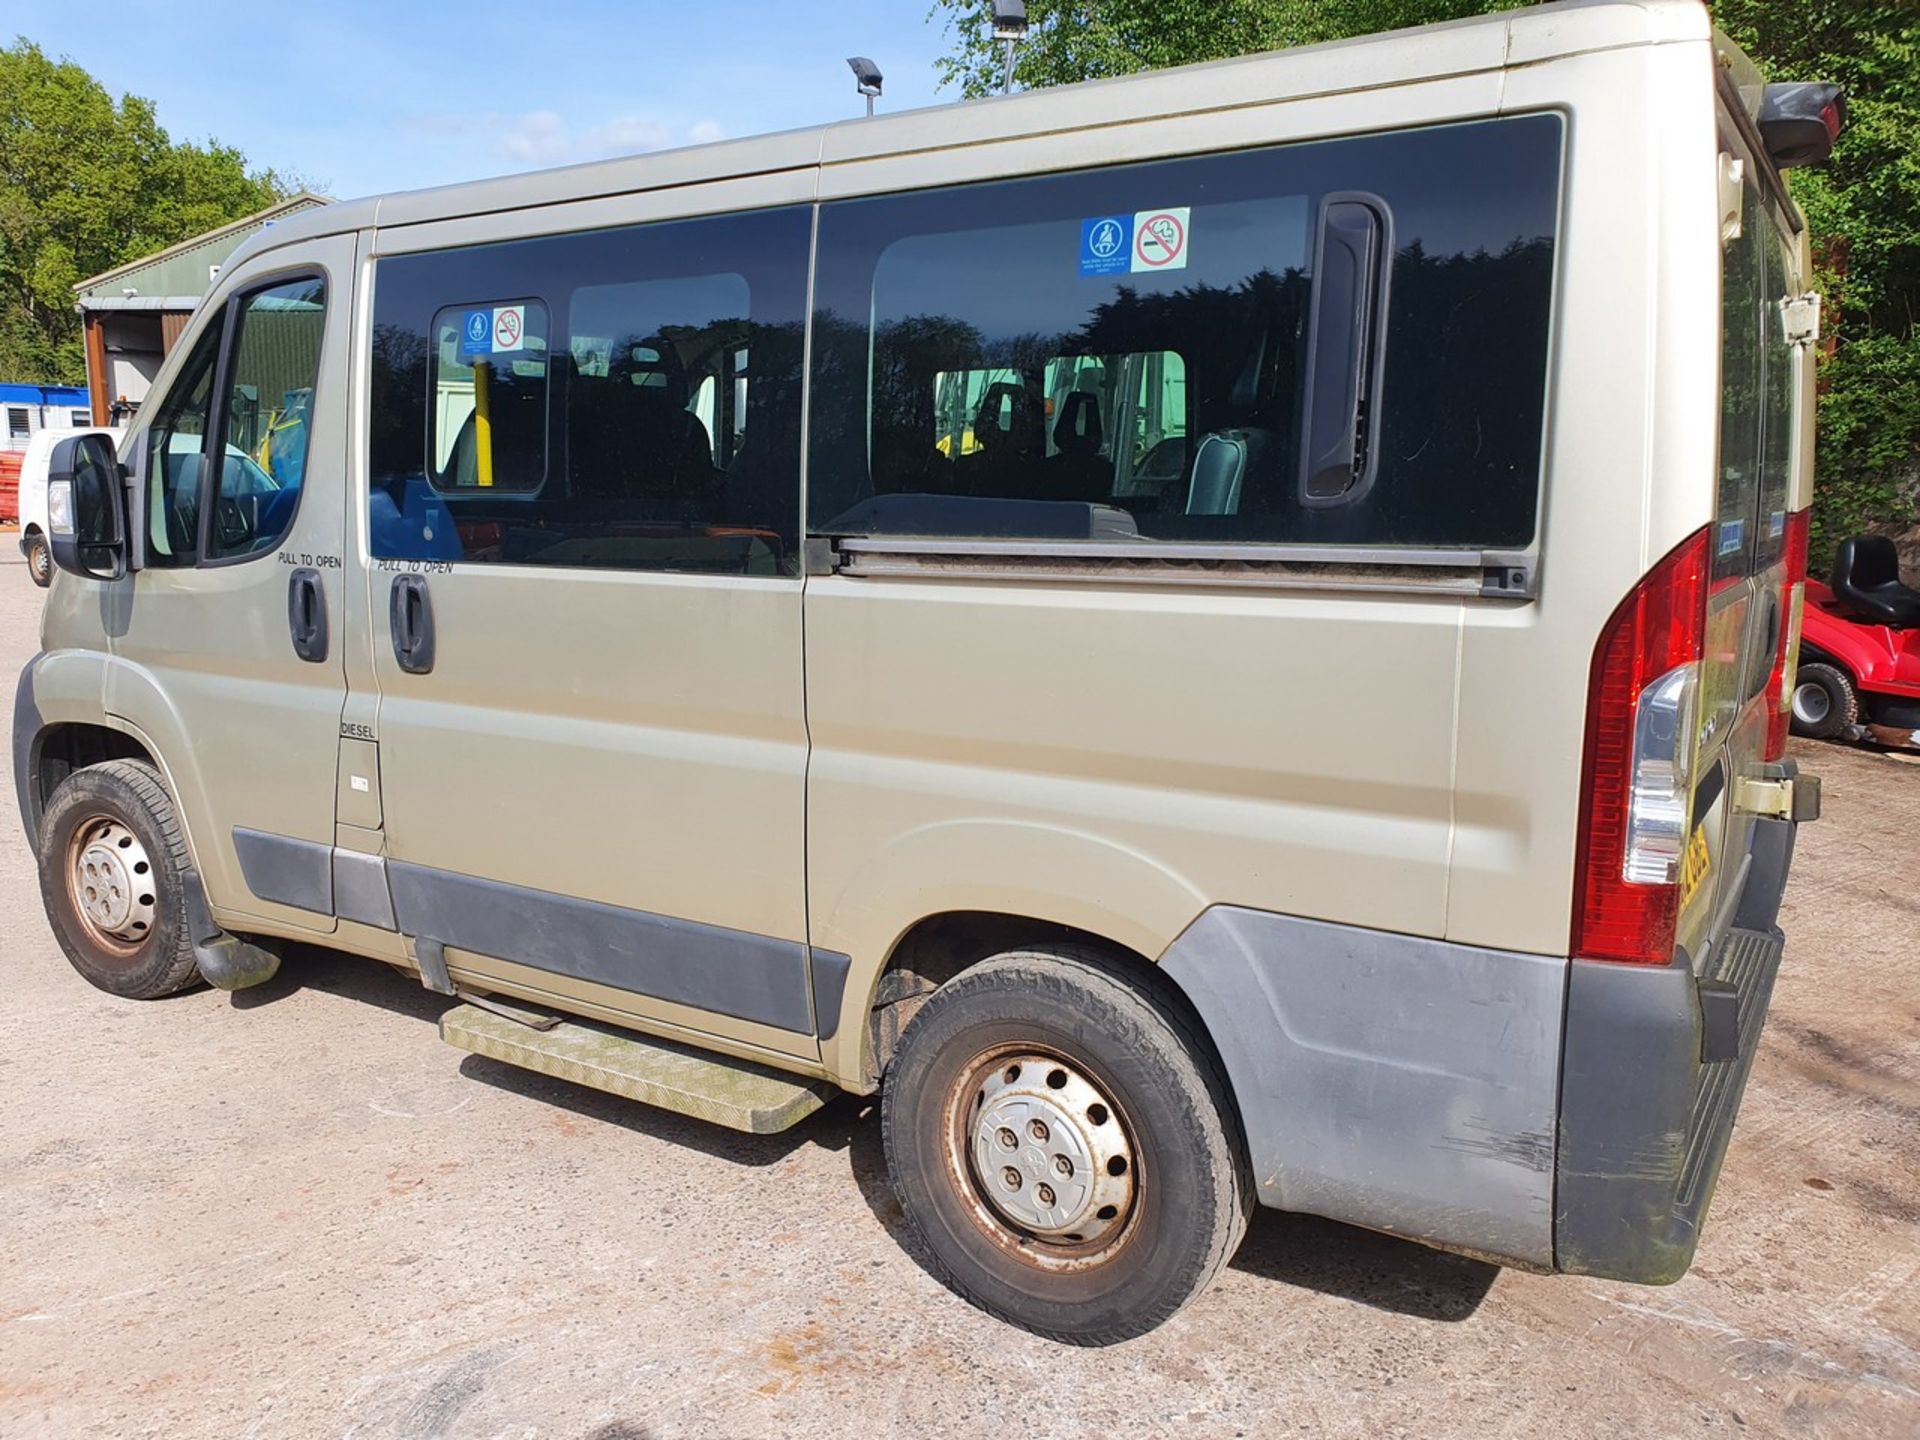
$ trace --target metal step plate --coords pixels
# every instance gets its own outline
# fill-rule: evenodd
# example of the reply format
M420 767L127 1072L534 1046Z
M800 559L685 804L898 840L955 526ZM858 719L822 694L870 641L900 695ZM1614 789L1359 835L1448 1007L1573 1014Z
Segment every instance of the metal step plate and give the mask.
M468 1003L446 1010L440 1021L441 1037L455 1047L499 1061L749 1133L768 1134L786 1130L822 1107L838 1091L830 1082L785 1074L759 1065L578 1020L567 1020L541 1032Z

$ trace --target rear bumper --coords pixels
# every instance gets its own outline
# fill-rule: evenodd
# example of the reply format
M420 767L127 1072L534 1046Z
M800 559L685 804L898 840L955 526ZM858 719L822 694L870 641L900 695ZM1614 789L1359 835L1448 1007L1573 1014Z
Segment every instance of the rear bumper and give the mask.
M1690 1263L1753 1059L1782 952L1776 916L1793 852L1792 820L1753 820L1747 876L1733 920L1697 976L1684 955L1671 967L1612 964L1490 950L1225 906L1212 907L1162 956L1162 970L1184 990L1215 1043L1233 1091L1261 1203L1326 1216L1511 1264L1658 1284L1680 1278Z
M1795 823L1786 819L1756 821L1751 844L1752 863L1733 925L1719 940L1698 977L1682 955L1674 966L1654 968L1575 960L1570 967L1563 1048L1560 1127L1555 1180L1555 1269L1625 1281L1660 1284L1678 1280L1691 1263L1763 1028L1784 942L1775 920L1794 849Z

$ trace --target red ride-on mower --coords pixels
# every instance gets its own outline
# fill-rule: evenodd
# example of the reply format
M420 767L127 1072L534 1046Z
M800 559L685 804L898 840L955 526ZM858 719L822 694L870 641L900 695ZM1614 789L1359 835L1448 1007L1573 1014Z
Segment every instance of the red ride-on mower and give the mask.
M1901 583L1894 541L1881 536L1856 536L1840 543L1829 586L1808 580L1796 685L1790 702L1793 732L1817 738L1871 739L1890 746L1920 746L1920 591Z

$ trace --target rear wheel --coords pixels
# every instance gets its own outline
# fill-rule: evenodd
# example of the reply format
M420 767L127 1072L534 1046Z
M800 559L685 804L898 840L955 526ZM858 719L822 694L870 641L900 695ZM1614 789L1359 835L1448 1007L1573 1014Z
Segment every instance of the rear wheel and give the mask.
M175 993L196 983L199 978L185 913L185 875L190 863L173 805L156 769L140 761L116 760L74 771L55 789L39 827L38 858L43 901L55 935L74 968L95 987L125 998L148 999Z
M52 556L45 536L36 532L27 537L26 548L26 559L30 577L36 585L44 588L50 584L53 570Z
M1859 704L1857 692L1849 676L1834 666L1814 661L1798 666L1791 702L1792 728L1795 733L1813 738L1833 738L1843 734L1859 722Z
M1243 1237L1252 1195L1231 1100L1210 1050L1173 998L1128 982L1094 953L1063 948L1004 953L960 975L928 999L902 1037L883 1095L883 1132L895 1192L946 1284L994 1315L1063 1342L1105 1345L1146 1333L1173 1315L1209 1284Z

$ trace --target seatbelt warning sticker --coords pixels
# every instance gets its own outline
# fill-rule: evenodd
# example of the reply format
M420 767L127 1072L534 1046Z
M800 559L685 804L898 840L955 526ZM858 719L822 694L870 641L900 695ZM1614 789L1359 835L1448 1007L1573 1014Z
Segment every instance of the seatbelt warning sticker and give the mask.
M463 358L491 353L492 311L488 309L467 310L463 317L461 341L461 354Z
M1130 270L1134 273L1185 269L1187 265L1190 218L1190 207L1183 206L1136 212L1132 226L1133 240Z
M1079 259L1082 276L1098 276L1129 272L1132 251L1133 225L1131 217L1120 215L1097 217L1083 221Z

